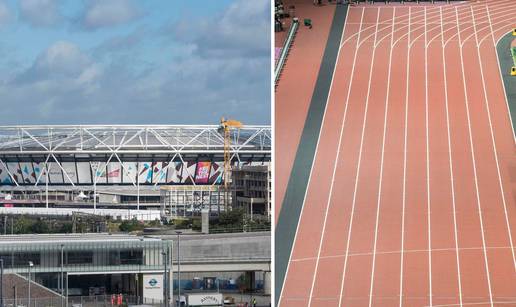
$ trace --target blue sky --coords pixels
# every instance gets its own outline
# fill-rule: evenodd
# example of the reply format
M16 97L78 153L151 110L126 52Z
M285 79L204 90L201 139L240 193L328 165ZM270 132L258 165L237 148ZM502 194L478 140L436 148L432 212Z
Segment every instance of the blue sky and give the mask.
M216 124L221 116L235 118L249 124L270 124L270 0L206 0L194 1L172 0L0 0L0 103L1 113L0 125L23 124Z

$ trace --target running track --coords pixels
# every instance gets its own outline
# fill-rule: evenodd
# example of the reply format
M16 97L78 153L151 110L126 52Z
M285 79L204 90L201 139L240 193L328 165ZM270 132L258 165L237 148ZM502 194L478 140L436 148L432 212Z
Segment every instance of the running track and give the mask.
M496 54L496 42L516 25L516 7L513 0L488 0L461 4L407 5L362 5L349 8L309 181L295 237L279 299L279 306L479 306L516 305L516 263L514 243L516 235L516 148ZM282 248L283 243L276 241L276 248Z

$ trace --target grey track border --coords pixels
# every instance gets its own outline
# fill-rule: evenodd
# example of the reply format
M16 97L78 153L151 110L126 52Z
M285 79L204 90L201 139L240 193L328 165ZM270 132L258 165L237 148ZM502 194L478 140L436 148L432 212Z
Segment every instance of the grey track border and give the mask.
M513 65L513 60L510 51L510 47L513 39L515 39L516 37L512 35L512 31L503 37L497 44L497 54L500 64L501 74L503 81L505 89L509 111L510 112L509 117L512 122L513 132L513 138L516 134L516 76L510 76L510 70Z
M336 7L329 35L320 67L309 108L291 172L275 230L275 306L277 306L283 285L299 221L316 150L333 76L347 13L348 5L338 4Z

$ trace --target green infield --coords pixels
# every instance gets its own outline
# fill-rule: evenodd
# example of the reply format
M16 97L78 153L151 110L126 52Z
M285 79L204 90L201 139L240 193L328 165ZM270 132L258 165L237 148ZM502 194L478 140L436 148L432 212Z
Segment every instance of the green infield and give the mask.
M516 65L516 45L515 47L511 47L511 52L513 60L513 63L515 67Z
M513 67L516 66L516 47L513 34L509 32L509 33L502 38L498 43L497 48L498 57L500 66L501 74L507 100L508 107L513 128L514 135L516 135L516 131L514 131L516 127L516 76L512 76L511 73ZM511 55L506 51L510 48Z

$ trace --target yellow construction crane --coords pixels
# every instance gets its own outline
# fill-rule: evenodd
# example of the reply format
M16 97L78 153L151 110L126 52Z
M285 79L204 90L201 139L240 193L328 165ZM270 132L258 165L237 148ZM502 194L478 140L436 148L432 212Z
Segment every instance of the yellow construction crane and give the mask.
M221 133L223 133L224 141L224 169L223 178L224 182L225 204L225 208L227 211L228 198L229 200L228 193L229 189L228 188L228 183L231 170L231 157L230 153L231 139L231 135L230 133L232 129L239 129L243 127L242 123L236 120L221 118L220 123L218 130Z

